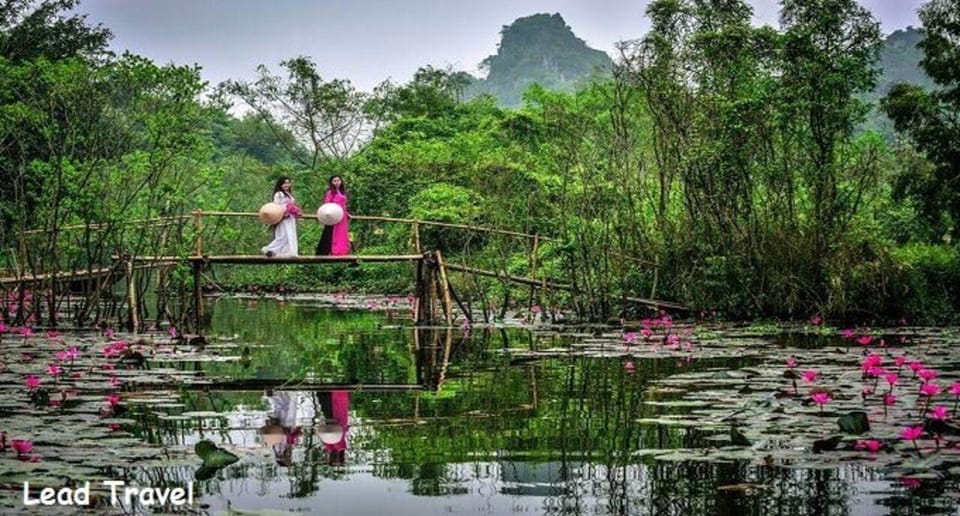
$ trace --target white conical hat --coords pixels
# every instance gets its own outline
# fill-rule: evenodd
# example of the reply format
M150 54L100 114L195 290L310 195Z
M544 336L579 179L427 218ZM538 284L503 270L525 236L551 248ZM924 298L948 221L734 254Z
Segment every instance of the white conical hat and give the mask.
M317 217L320 223L329 226L334 225L340 222L344 216L344 212L341 206L335 203L327 203L320 206L317 211Z
M279 223L283 218L285 211L284 207L276 203L268 202L261 207L258 212L258 216L260 221L265 224L271 225Z
M321 442L325 444L334 444L338 443L342 440L344 432L343 427L338 424L325 424L316 426L316 432Z

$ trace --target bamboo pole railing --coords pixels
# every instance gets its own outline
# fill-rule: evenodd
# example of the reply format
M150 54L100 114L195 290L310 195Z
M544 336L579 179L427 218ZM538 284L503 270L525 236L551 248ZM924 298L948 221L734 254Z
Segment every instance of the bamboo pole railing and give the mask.
M406 218L382 216L374 216L352 215L350 221L389 222L411 224L413 228L414 242L417 252L421 251L419 247L420 241L419 226L429 226L462 229L524 238L534 240L537 244L535 249L539 247L539 242L560 242L560 239L540 235L486 227ZM248 212L222 211L204 211L201 215L211 217L239 217L252 218L257 217L258 213ZM619 253L611 253L611 256L658 268L659 264L655 262Z
M146 219L134 219L127 221L122 221L88 224L81 224L58 227L57 232L89 229L92 230L98 230L105 229L122 225L143 224L151 226L161 226L166 224L170 224L189 219L192 215L182 215L180 216L172 216L158 217ZM20 232L23 235L32 235L53 232L49 229L33 229Z

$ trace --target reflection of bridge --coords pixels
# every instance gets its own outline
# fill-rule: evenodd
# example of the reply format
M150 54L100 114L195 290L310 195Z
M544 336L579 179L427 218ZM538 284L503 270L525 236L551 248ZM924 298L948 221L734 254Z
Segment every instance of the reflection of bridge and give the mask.
M46 237L53 239L39 248L55 249L60 235L73 231L83 232L88 242L92 232L114 230L127 224L70 226L60 227L54 231L32 230L19 235L19 258L14 260L13 274L0 275L0 288L37 286L46 291L49 298L51 326L56 324L54 307L58 293L67 285L82 285L89 298L99 301L101 292L123 278L126 282L125 302L129 312L128 325L135 331L142 327L142 293L138 295L138 271L156 269L164 270L178 264L189 264L193 274L193 295L192 322L198 330L203 317L202 296L204 272L218 264L274 266L307 264L408 262L416 265L416 298L415 320L422 325L453 324L457 307L468 320L471 316L449 283L449 271L497 279L502 282L531 286L531 301L536 291L540 295L550 290L578 293L576 285L546 278L538 269L538 253L542 244L559 241L542 235L459 224L389 217L353 216L352 221L378 223L397 223L410 225L411 250L405 253L377 255L273 257L236 254L212 254L204 248L206 238L210 240L217 236L216 226L204 221L255 218L257 213L231 212L206 212L198 210L191 215L130 221L127 225L141 225L128 231L141 238L146 231L160 229L152 247L135 252L125 249L108 255L99 266L90 264L93 258L87 257L85 267L66 270L58 264L44 268L45 258L32 258L27 252L29 238ZM423 249L421 231L423 227L463 230L522 239L527 243L528 276L508 274L504 265L498 272L445 262L440 250L428 251ZM680 305L655 299L658 264L614 253L614 258L653 268L654 279L650 297L617 296L618 300L657 308L686 309ZM165 250L176 241L193 238L192 253L164 254Z

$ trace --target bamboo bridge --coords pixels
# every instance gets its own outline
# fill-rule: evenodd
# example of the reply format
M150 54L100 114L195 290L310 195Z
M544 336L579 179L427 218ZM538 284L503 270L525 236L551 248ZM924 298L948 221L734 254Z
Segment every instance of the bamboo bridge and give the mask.
M371 216L351 216L351 222L387 223L407 224L410 228L411 250L405 254L273 257L242 254L210 254L204 247L204 228L211 220L234 219L256 219L257 213L196 210L190 215L130 221L125 224L141 224L146 227L192 226L193 238L192 253L179 256L148 256L133 254L111 255L112 263L101 266L72 270L44 272L27 272L19 265L28 263L26 236L42 234L48 230L30 230L19 236L20 259L12 274L0 276L0 288L5 289L39 285L49 290L53 297L66 284L82 281L95 282L95 290L100 290L122 279L126 279L126 300L130 307L138 307L140 303L135 285L139 271L188 264L192 271L193 323L199 330L203 316L202 296L205 273L216 265L236 265L261 266L408 262L415 265L415 296L414 319L419 326L452 325L458 312L469 320L471 315L449 281L451 271L483 277L495 278L503 282L526 285L542 293L549 290L577 292L575 285L548 278L538 273L537 252L542 243L559 241L554 238L494 228L402 218ZM440 249L423 249L421 231L425 226L486 233L526 240L529 246L528 259L529 276L521 276L471 267L464 264L447 263ZM655 280L649 297L618 297L622 302L640 304L660 309L687 310L683 305L654 299L659 264L615 253L617 259L653 268ZM74 230L89 231L112 227L102 224L56 228L59 233ZM130 321L134 330L139 327L138 310L130 311ZM52 306L49 317L55 318ZM170 237L164 232L164 242Z

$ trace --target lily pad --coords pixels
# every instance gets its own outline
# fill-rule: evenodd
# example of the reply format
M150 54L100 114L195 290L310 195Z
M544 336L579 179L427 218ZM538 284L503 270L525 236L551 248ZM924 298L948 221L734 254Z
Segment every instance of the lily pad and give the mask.
M239 457L232 453L219 447L207 440L203 440L196 443L194 450L201 459L204 466L214 468L220 468L238 461Z
M860 411L852 411L840 416L837 421L841 431L850 434L862 434L870 431L870 425L866 412Z

